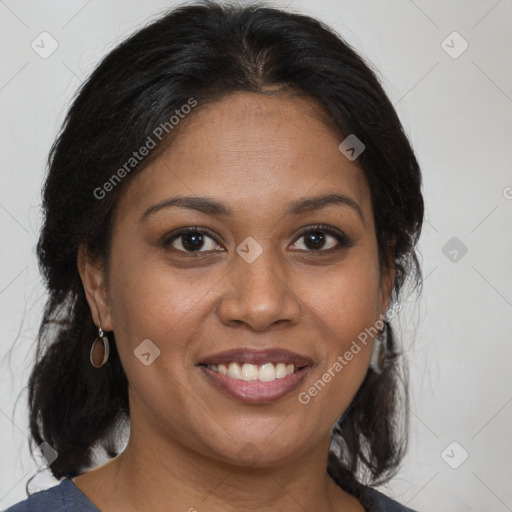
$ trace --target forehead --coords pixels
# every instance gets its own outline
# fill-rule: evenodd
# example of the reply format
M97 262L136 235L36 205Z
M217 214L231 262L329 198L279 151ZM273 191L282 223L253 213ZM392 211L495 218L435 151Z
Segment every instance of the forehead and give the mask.
M119 207L128 202L131 209L144 210L150 203L160 201L171 195L198 195L214 197L231 205L233 210L241 214L247 209L273 210L281 204L304 196L335 192L346 194L359 203L364 211L370 207L368 186L363 172L356 161L350 161L339 151L338 146L344 137L318 103L308 98L295 95L267 95L239 92L231 94L216 102L197 107L193 113L182 121L167 150L146 169L132 179L122 196Z

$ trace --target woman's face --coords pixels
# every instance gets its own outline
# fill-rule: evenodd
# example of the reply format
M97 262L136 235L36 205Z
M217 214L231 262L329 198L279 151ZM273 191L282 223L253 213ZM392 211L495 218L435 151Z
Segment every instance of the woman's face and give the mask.
M236 93L193 113L181 122L179 133L168 150L145 170L133 178L122 193L116 211L108 271L103 289L99 269L97 290L89 290L90 303L98 307L104 330L113 330L130 389L131 434L187 448L206 456L236 464L256 463L271 466L294 460L322 444L327 451L331 427L349 405L366 374L372 350L372 338L356 352L353 343L361 332L374 325L387 308L394 272L380 272L369 188L357 161L350 161L337 149L342 139L322 122L319 107L310 100L294 96L264 96L248 93ZM200 233L179 234L180 229L193 227Z

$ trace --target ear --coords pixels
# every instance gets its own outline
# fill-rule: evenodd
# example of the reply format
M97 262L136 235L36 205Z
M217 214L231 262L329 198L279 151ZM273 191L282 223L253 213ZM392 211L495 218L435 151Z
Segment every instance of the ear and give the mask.
M385 314L389 307L391 299L395 278L396 272L394 263L391 267L386 267L382 269L381 276L380 301L381 311L382 314Z
M395 253L394 248L395 246L394 241L389 244L389 265L381 267L380 292L380 303L381 313L385 314L389 307L394 286L396 272L396 268L394 256Z
M77 265L91 313L92 318L96 326L99 326L99 321L101 321L101 326L104 331L107 332L112 330L112 321L110 311L108 304L108 298L104 268L102 264L95 258L88 251L85 245L81 244L78 251L77 261Z

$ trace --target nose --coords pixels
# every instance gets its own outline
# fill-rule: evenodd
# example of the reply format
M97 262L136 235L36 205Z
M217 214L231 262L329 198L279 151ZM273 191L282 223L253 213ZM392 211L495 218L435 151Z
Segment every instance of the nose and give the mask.
M271 255L271 251L264 251L255 261L248 263L238 256L225 278L228 282L228 287L224 290L225 296L220 301L218 308L218 316L224 324L233 326L245 324L255 331L264 331L277 326L296 325L299 321L301 313L301 303L277 258Z

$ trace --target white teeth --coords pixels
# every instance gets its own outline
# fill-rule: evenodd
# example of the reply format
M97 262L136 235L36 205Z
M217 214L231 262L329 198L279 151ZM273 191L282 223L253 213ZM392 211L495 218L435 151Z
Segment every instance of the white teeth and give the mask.
M234 379L249 381L258 380L264 382L270 382L277 379L283 378L294 373L296 369L293 364L277 363L266 363L262 365L256 365L248 363L240 364L232 361L229 365L222 364L216 365L207 365L209 369L227 376Z
M241 379L241 375L240 366L236 363L229 363L227 375L232 378L239 379Z
M286 376L287 374L286 365L283 363L278 363L276 366L276 378L282 378Z
M242 367L241 373L242 379L248 381L253 380L257 380L259 375L257 366L248 363L244 363Z
M262 365L259 370L259 380L265 382L267 382L272 381L276 379L276 370L275 366L271 363L267 363L267 364Z

